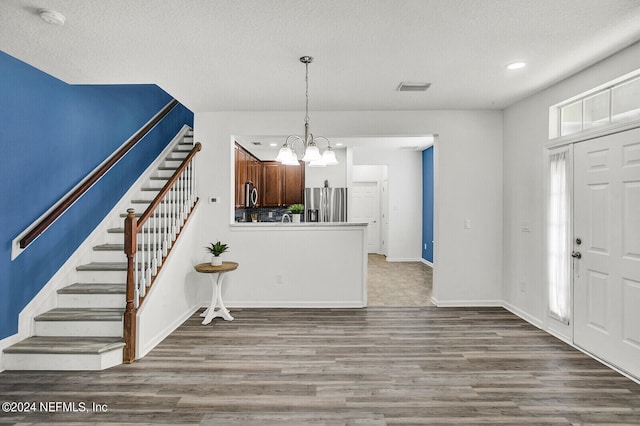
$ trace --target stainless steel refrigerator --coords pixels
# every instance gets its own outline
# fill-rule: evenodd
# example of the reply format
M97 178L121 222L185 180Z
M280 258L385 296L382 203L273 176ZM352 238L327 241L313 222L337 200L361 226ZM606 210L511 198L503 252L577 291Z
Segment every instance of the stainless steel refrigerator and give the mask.
M309 222L347 222L347 188L331 188L323 187L321 188L305 188L305 203L306 215L305 219Z

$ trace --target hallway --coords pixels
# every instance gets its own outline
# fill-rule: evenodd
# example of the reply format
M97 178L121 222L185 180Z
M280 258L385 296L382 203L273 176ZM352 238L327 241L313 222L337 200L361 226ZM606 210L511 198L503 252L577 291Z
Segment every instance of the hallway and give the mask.
M373 254L368 254L368 306L432 306L431 298L432 294L433 274L432 268L420 262L387 262L385 255Z

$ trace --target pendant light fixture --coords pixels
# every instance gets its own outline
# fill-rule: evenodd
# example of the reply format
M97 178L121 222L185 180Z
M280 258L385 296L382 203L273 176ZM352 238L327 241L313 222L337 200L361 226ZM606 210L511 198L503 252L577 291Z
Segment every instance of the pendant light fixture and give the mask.
M298 157L293 147L296 142L301 142L303 146L302 161L309 164L310 167L324 167L328 165L334 165L339 164L337 160L328 139L322 136L314 137L309 130L309 119L308 69L309 65L314 59L309 56L303 56L299 60L305 64L305 84L306 88L305 95L306 102L305 107L305 123L304 138L296 135L291 135L287 137L284 144L280 149L276 160L286 165L298 165ZM322 139L326 141L328 146L325 151L321 154L316 142Z

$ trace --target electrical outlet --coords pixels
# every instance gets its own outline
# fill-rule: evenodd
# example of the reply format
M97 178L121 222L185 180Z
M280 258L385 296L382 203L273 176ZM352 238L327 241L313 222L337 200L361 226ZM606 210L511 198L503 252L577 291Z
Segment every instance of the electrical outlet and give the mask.
M471 219L465 219L464 224L464 229L471 229Z
M209 199L209 203L216 203L218 201L218 197L210 197Z
M276 284L282 284L284 283L284 279L282 274L278 273L277 275L276 273L276 278L275 280Z

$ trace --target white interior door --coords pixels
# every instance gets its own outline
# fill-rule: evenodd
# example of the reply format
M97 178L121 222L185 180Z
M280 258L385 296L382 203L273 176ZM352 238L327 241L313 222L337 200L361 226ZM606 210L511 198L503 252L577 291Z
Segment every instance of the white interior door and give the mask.
M388 244L387 244L389 236L388 199L388 181L381 181L381 198L380 202L381 206L381 210L380 214L381 220L381 226L380 251L382 255L388 256Z
M580 254L580 258L574 257L574 343L608 362L640 378L640 128L579 143L574 146L574 256Z
M364 222L369 224L367 232L368 238L368 253L380 253L380 199L378 186L378 182L353 182L351 207L352 205L352 221L357 222Z

